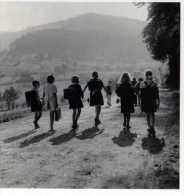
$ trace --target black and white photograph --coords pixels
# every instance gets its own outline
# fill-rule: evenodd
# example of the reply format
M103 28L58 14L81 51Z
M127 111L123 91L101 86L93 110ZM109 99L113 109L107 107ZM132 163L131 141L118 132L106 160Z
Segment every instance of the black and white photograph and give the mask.
M180 82L181 10L182 2L156 2L137 2L104 2L98 1L94 2L30 1L0 1L0 188L15 189L145 189L180 189Z

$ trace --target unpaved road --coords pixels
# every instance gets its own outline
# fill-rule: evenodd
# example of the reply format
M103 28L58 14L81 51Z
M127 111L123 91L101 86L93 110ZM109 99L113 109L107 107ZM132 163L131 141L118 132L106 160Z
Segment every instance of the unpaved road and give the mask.
M172 120L172 107L171 92L163 91L161 94L161 107L157 115L156 128L158 136L154 139L148 138L146 128L146 122L144 116L137 107L131 121L131 127L130 132L126 132L122 131L122 117L119 106L114 103L112 108L103 108L102 118L104 126L104 131L92 128L93 122L93 109L86 106L83 110L80 121L80 127L77 134L73 133L70 128L71 124L71 112L67 109L63 110L63 119L55 124L56 133L52 135L48 133L48 114L44 114L40 122L41 128L36 132L32 130L32 116L0 124L0 187L49 188L178 188L179 182L179 130L177 125L171 126L174 124L168 122Z

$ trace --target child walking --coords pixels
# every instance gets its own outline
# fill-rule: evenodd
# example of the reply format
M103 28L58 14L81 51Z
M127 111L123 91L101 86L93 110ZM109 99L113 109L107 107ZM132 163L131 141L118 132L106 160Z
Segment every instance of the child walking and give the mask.
M130 78L129 73L124 73L122 76L122 77L121 81L116 90L116 94L120 97L121 101L121 111L124 115L124 119L123 126L128 129L130 128L130 121L131 113L135 112L134 111L134 88L132 87Z
M101 106L104 105L104 101L103 96L101 91L102 91L103 88L106 92L106 90L102 81L98 78L98 74L97 72L93 72L92 75L92 79L89 80L83 91L84 93L86 89L88 86L88 88L90 92L90 106L95 106L96 115L95 118L95 127L97 127L101 122L100 120Z
M47 108L50 110L50 132L54 132L54 130L53 125L54 127L55 112L58 107L57 94L57 89L54 83L55 81L55 80L54 76L51 75L47 77L47 83L44 89L44 91L43 96L46 101L45 100Z
M106 94L107 100L107 104L110 108L112 106L111 101L112 91L113 93L112 85L112 81L110 80L109 79L108 84L106 87Z
M137 96L136 89L137 81L135 77L133 78L131 83L134 90L134 105L137 106Z
M72 120L73 122L72 127L73 129L77 129L78 127L78 120L80 116L81 112L81 109L83 106L82 100L83 96L83 92L80 84L79 83L79 77L75 76L73 76L71 80L72 84L67 88L71 90L71 94L68 100L69 100L69 108L73 110Z
M153 81L152 75L152 71L151 70L147 70L145 73L145 80L146 81L142 82L141 89L141 107L142 111L146 113L146 117L147 121L149 135L154 136L155 136L155 113L158 109L160 104L159 91L157 84Z
M39 94L39 89L40 85L39 81L35 80L32 83L33 88L32 88L30 101L31 111L35 113L34 118L33 125L34 123L34 128L37 129L41 127L39 125L38 122L42 115L42 105Z
M138 104L140 107L141 104L141 100L140 95L141 91L140 93L141 89L140 91L141 83L143 82L143 78L140 77L138 80L138 83L136 85L136 92L138 99Z

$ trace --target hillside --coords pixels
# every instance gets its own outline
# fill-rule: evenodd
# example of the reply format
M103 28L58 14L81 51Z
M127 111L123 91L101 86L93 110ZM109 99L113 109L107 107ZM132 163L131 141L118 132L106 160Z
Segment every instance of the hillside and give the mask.
M21 33L17 32L0 32L0 52L5 51L3 50L8 50L10 45L11 45L11 43L15 41L15 40L21 36Z
M63 21L52 23L30 28L18 34L21 36L11 43L10 48L7 52L3 52L0 56L0 64L1 72L8 74L14 72L16 75L24 71L28 72L34 76L38 71L41 74L45 74L49 72L55 73L63 64L65 65L68 72L72 72L76 71L81 72L85 71L89 72L91 68L96 69L100 69L100 71L117 71L118 73L120 67L124 68L128 68L129 71L138 71L141 69L145 68L145 65L154 63L146 49L145 45L142 41L141 33L144 27L145 23L140 21L126 18L95 14L90 13ZM63 72L63 68L61 68L59 72Z
M141 39L141 34L144 24L144 23L139 21L109 16L105 16L93 14L88 14L73 18L63 22L45 25L43 29L40 27L36 30L31 31L15 41L12 45L8 55L20 57L24 55L37 54L49 54L53 57L57 57L70 60L88 61L92 62L99 59L105 62L128 62L146 59L148 59L146 50L144 45ZM130 58L130 53L134 55Z

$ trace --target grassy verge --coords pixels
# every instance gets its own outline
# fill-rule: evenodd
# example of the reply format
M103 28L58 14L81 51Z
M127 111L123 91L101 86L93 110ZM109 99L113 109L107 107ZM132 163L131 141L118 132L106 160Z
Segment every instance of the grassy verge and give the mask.
M0 123L9 122L9 121L25 117L26 113L27 114L31 112L26 108L25 109L17 110L5 111L7 112L0 113Z
M164 115L163 115L159 117L157 122L158 126L163 127L164 135L164 137L166 144L168 152L166 153L166 157L158 168L155 172L155 175L157 179L159 188L164 189L172 188L173 189L178 189L179 187L179 150L180 146L179 139L180 136L179 131L179 100L179 92L177 91L170 91L166 92L163 92L161 96L161 101L164 102L165 108L165 110L163 110Z

